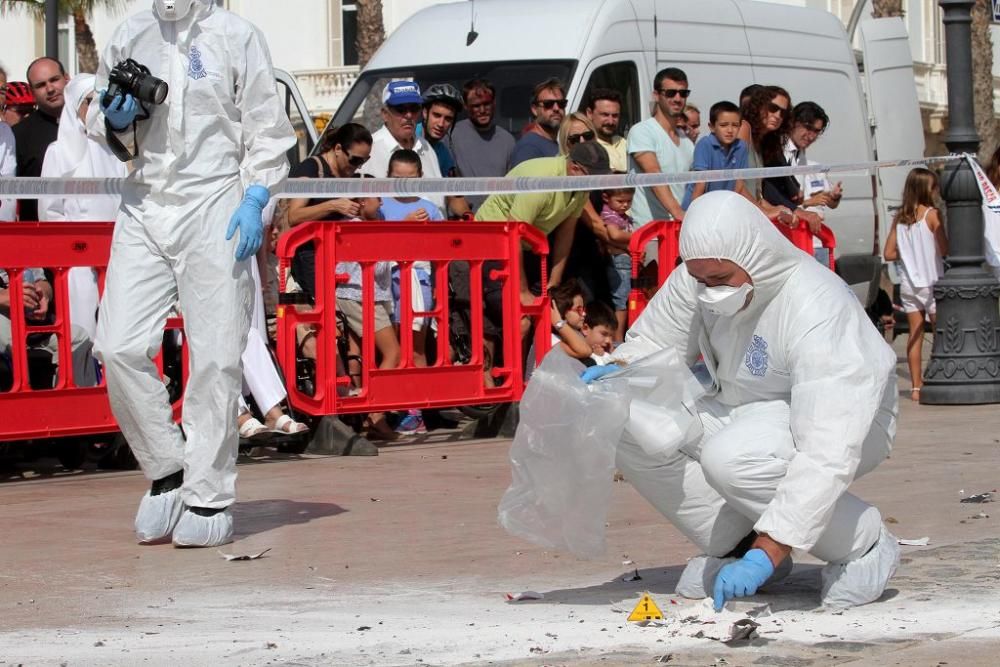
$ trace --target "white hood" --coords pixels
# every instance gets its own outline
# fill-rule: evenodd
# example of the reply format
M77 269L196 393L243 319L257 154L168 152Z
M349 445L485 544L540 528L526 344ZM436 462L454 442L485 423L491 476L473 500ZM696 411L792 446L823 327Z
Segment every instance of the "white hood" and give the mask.
M727 191L717 191L703 195L694 201L685 214L680 237L680 253L684 260L709 258L730 260L746 271L754 282L754 296L745 313L758 312L777 295L784 283L796 272L803 263L816 261L790 244L756 206L740 195Z

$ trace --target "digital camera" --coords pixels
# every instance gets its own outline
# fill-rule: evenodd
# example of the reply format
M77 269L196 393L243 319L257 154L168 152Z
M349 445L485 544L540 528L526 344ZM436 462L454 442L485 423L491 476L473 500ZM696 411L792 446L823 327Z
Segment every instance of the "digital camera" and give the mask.
M109 75L109 85L103 99L104 106L109 107L114 99L119 93L123 95L130 94L136 99L142 102L159 105L165 100L169 89L167 83L151 74L147 67L130 58L115 65Z

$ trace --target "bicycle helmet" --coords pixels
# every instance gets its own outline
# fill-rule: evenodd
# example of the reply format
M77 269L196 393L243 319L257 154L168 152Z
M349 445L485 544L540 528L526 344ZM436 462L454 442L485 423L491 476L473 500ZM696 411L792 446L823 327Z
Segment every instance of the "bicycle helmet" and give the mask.
M6 99L5 104L8 106L20 106L24 105L35 106L35 100L29 86L26 82L13 81L7 83L6 90Z
M435 103L442 103L449 106L457 113L463 109L464 105L461 94L453 85L446 83L432 85L425 90L423 94L424 100L424 107L428 108Z

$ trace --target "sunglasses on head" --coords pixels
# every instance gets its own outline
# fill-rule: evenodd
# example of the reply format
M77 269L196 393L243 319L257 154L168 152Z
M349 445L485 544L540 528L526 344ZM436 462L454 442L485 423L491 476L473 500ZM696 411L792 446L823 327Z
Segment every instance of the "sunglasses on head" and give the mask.
M769 113L779 113L783 116L787 116L788 112L788 107L782 107L772 102L768 104L767 109Z
M568 100L564 98L565 99L545 100L536 100L534 104L542 106L542 107L547 110L551 109L557 105L560 109L565 109L568 104Z
M567 137L567 143L571 146L581 142L593 141L595 137L595 133L589 130L584 132L575 134L569 134Z
M660 95L669 99L674 97L678 95L683 99L687 99L692 91L685 88L683 89L660 89L656 92Z
M410 104L394 105L389 106L391 111L398 115L413 114L419 114L421 111L421 105L414 103Z

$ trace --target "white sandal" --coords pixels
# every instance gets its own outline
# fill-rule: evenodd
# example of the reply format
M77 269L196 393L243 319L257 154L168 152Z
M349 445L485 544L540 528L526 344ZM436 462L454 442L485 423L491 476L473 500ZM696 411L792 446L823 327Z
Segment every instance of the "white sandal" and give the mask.
M307 425L293 420L287 414L282 414L276 419L274 427L270 431L274 433L278 433L288 435L301 433L309 430Z
M252 440L257 439L261 436L269 432L268 428L253 416L251 416L239 426L239 437L242 439Z

